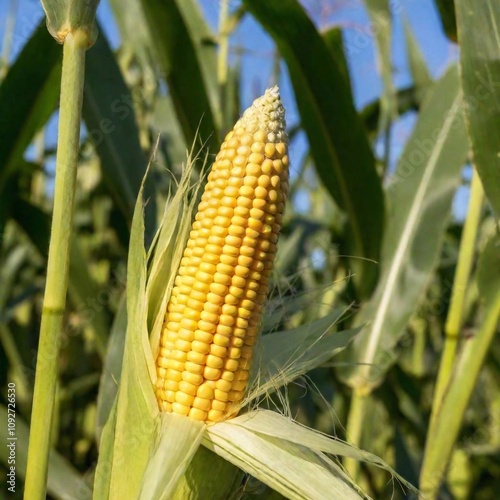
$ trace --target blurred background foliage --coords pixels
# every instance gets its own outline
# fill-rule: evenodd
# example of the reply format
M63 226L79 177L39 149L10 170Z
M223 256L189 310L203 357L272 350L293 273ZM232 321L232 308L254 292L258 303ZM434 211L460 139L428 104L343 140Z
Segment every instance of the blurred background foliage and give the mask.
M99 7L99 38L88 54L68 305L61 355L49 492L56 498L87 498L90 494L100 428L96 423L98 393L111 329L123 297L128 242L133 206L149 159L156 150L147 184L146 229L151 242L167 194L174 189L190 147L212 157L243 108L270 86L279 83L287 110L292 164L291 186L266 329L296 326L338 307L347 309L338 329L371 323L340 359L310 373L303 383L291 385L287 393L294 419L345 440L353 391L368 394L357 443L387 461L417 487L464 224L471 175L471 143L488 200L480 209L476 238L472 241L472 274L465 284L461 344L478 333L484 313L480 289L475 285L479 255L496 230L499 208L498 107L500 74L498 32L483 30L480 42L472 42L476 32L465 29L499 17L488 13L489 2L473 7L475 18L463 20L457 36L457 18L452 1L437 0L417 9L412 1L362 0L282 0L271 2L244 0L110 0ZM8 0L1 5L3 46L0 73L0 381L3 406L8 382L16 383L18 435L26 435L29 420L49 235L55 152L55 137L62 51L47 32L40 8L27 0ZM493 342L487 354L452 456L440 498L494 499L500 487L500 345ZM375 499L404 495L383 470L361 469L358 481ZM423 49L413 31L427 21L417 15L434 16ZM434 39L450 50L439 62L431 48ZM18 439L18 478L23 478L22 453L28 439ZM243 496L270 495L249 481ZM454 2L465 13L471 2ZM0 473L6 475L4 448ZM114 330L124 332L124 325L115 321Z

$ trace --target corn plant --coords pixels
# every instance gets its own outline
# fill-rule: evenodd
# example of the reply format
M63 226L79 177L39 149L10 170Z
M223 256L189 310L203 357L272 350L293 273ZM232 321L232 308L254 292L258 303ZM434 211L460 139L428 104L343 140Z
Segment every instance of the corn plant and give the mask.
M226 137L212 167L190 233L187 215L192 211L196 197L188 200L190 165L176 194L167 206L163 225L159 232L148 264L143 250L142 199L138 200L131 239L127 304L128 322L122 374L115 405L104 428L101 443L103 451L96 472L96 493L101 498L129 495L145 498L198 498L202 493L211 498L224 498L236 489L243 470L287 497L328 498L332 490L341 498L358 498L357 488L326 454L347 455L387 467L375 457L298 425L284 415L259 409L254 403L314 367L344 347L355 331L332 334L332 314L297 329L267 335L259 343L262 310L269 285L288 184L288 161L284 114L277 88L272 88L253 103ZM251 371L251 361L255 346L261 347L262 355ZM211 453L197 449L201 445L238 467L229 467ZM122 436L116 431L126 425L133 429L131 436ZM250 410L236 417L243 406ZM311 483L311 473L318 479Z

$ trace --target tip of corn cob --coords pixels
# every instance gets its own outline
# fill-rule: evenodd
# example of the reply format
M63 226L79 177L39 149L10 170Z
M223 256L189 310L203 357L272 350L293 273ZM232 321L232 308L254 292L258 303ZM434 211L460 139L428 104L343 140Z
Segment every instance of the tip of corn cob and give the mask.
M260 97L254 100L253 104L245 110L242 116L235 125L234 129L242 128L247 132L254 133L260 130L266 133L266 142L274 143L287 142L285 114L285 110L282 104L278 86L274 86L268 90Z

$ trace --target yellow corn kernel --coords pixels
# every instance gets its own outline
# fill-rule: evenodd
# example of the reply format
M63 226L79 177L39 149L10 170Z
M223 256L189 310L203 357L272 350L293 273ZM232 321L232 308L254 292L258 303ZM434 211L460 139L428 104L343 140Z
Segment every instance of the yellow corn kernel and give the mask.
M202 421L208 420L207 419L208 415L208 411L203 411L195 407L192 407L189 412L188 416L195 420Z
M259 329L263 303L267 294L288 185L288 161L284 114L277 87L269 90L248 109L225 139L210 173L174 284L164 323L157 362L157 383L156 394L161 411L169 411L207 422L216 422L237 414L248 382L254 343Z

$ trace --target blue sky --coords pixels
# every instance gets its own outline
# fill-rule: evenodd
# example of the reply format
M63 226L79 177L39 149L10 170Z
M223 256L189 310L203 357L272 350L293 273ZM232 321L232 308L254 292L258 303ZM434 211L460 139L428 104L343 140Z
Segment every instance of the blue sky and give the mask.
M319 28L338 26L343 28L344 44L358 48L350 54L348 60L356 106L360 109L380 95L382 88L374 40L369 31L369 19L362 0L303 0L302 3ZM403 30L403 19L407 20L423 53L432 76L438 78L450 63L458 58L458 51L455 45L449 42L443 33L433 0L390 0L393 7L393 39L392 48L394 85L399 89L411 84L411 77L408 69ZM231 46L244 48L241 58L242 76L242 108L247 106L272 83L272 70L274 47L272 40L250 16L245 16L241 24L231 39ZM9 9L17 10L9 58L15 57L43 15L40 0L1 0L0 5L0 32L1 54L4 50L4 34L7 23ZM409 115L399 121L393 132L391 157L395 158L400 154L415 122L415 116ZM279 81L283 100L287 110L288 124L293 125L298 119L293 94L285 69ZM115 47L119 44L119 35L112 18L112 13L107 0L101 0L98 13L107 34ZM206 19L215 31L218 25L219 0L199 0ZM468 189L461 188L455 200L454 215L461 219L465 215ZM302 136L295 142L291 155L292 164L298 164L307 149L306 137ZM230 0L230 8L234 9L238 4L238 0ZM56 128L54 119L49 130ZM237 56L233 53L230 58L234 61ZM307 207L307 201L303 200L302 204Z

